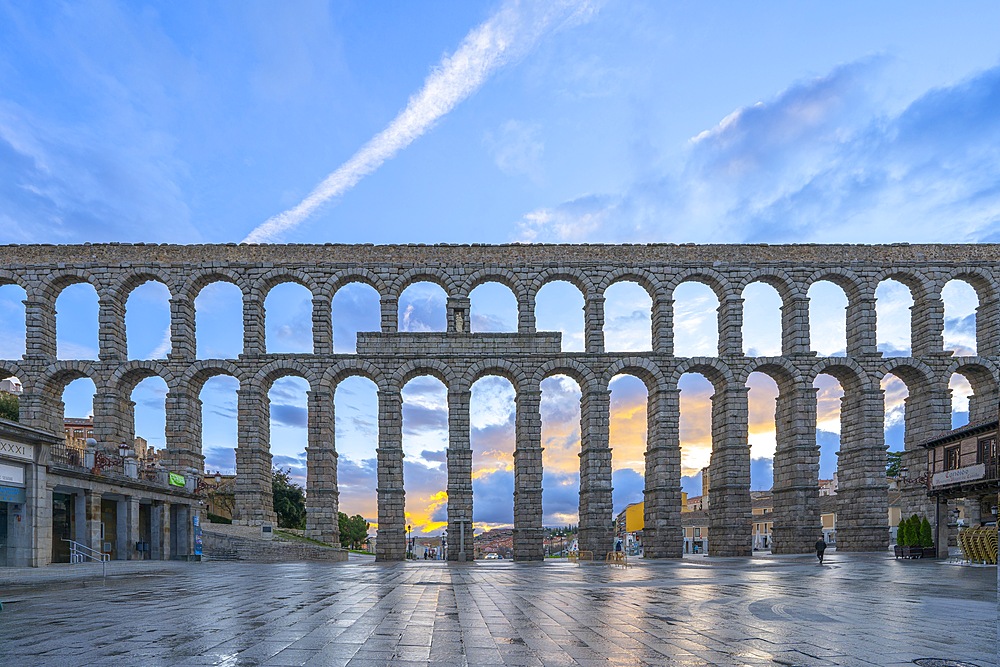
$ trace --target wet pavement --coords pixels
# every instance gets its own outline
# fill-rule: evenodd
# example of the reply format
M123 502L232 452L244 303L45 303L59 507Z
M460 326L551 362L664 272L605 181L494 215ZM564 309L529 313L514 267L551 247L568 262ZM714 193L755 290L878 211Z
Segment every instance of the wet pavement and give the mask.
M630 568L550 562L533 564L487 561L466 564L414 563L279 564L195 563L145 569L133 567L107 577L74 578L65 570L43 569L11 586L11 577L0 579L0 666L13 667L39 665L211 665L438 666L699 665L902 666L921 658L951 659L985 667L997 664L997 569L962 567L931 561L897 561L884 555L833 555L820 567L812 556L726 559L689 558L670 562L641 562Z

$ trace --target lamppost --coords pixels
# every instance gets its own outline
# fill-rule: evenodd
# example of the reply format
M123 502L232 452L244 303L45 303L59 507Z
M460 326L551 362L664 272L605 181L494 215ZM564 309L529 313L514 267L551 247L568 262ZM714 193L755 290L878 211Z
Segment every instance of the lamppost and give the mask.
M412 547L411 532L412 526L408 524L406 526L407 539L406 552L406 556L408 559L412 557Z

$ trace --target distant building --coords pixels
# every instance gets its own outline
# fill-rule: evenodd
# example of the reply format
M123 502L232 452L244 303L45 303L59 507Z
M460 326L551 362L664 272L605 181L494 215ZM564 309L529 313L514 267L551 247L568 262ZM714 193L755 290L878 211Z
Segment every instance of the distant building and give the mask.
M16 377L12 377L0 381L0 393L6 393L19 396L23 393L22 385Z
M834 473L832 479L826 480L819 480L819 496L832 496L836 495L838 486L837 473Z

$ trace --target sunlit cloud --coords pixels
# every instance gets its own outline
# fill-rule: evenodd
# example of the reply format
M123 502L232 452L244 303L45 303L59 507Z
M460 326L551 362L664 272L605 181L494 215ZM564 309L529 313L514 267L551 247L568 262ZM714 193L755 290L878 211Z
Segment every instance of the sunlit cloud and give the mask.
M455 53L442 59L425 81L422 89L410 98L406 107L391 123L323 181L299 204L267 220L245 237L243 243L261 243L275 241L282 234L298 226L322 205L342 195L396 154L425 133L441 118L482 86L495 71L528 53L545 34L562 26L586 20L594 11L594 3L565 0L549 2L507 2L492 16L467 35Z

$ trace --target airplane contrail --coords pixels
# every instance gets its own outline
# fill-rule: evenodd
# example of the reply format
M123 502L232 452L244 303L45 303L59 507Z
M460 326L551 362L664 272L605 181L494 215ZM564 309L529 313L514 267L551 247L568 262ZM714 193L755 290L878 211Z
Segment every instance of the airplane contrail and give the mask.
M497 12L467 35L455 53L445 57L426 79L422 89L410 98L404 110L383 130L372 138L346 162L329 175L299 204L266 220L247 235L242 243L264 243L273 241L281 234L299 225L323 204L343 194L432 127L435 122L476 91L497 69L528 52L544 34L563 25L584 20L594 13L594 3L586 0L532 0L528 2L509 0Z

